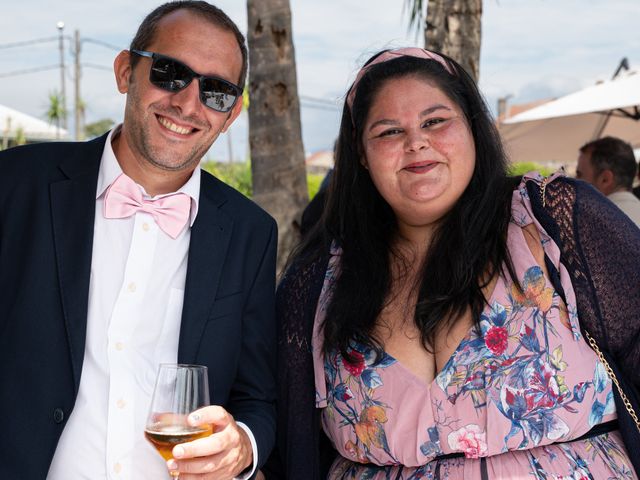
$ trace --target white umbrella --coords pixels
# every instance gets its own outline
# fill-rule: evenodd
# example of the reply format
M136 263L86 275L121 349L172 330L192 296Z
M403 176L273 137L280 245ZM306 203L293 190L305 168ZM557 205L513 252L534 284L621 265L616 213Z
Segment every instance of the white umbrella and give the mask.
M640 147L640 71L628 71L620 74L615 79L596 84L531 109L504 120L499 128L506 149L512 161L517 162L531 161L541 163L551 163L567 165L575 163L581 146L591 140L610 135L627 141L635 148Z
M65 139L69 136L67 130L57 127L39 119L0 104L0 138L15 139L18 135L20 129L26 140L30 142L35 141L42 141L60 139Z

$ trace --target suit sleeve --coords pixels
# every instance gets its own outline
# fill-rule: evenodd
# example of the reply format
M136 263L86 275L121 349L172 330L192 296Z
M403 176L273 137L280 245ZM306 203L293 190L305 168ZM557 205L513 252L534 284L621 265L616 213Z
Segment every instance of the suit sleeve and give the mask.
M264 464L275 443L275 433L276 413L275 409L276 387L275 377L276 373L275 274L277 239L277 228L274 220L270 221L271 226L267 240L263 245L262 255L259 261L255 277L248 293L243 312L243 326L241 344L241 358L233 388L232 399L229 409L236 421L244 423L251 431L256 441L258 454L257 463L258 468Z

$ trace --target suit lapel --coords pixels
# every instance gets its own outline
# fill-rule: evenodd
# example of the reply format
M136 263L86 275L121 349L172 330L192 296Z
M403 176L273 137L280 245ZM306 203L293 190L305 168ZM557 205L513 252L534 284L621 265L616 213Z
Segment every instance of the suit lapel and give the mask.
M52 183L50 187L51 208L54 242L64 317L70 349L76 392L79 385L85 346L89 287L95 212L95 197L98 173L105 137L84 144L74 144L75 154L63 161L60 166L67 179Z
M179 363L194 363L201 336L216 296L232 232L233 220L219 208L226 200L217 180L202 171L200 196L197 216L191 230L186 282L179 342L178 359Z

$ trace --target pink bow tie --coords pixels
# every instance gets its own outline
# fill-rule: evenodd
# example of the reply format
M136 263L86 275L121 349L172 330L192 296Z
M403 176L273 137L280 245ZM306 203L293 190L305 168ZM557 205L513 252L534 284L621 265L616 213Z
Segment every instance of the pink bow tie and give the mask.
M170 236L175 239L186 225L189 218L191 203L190 197L183 193L176 193L153 200L144 199L141 191L134 181L123 173L114 181L105 194L104 203L104 218L124 218L129 217L140 211L148 213L152 216L159 227Z

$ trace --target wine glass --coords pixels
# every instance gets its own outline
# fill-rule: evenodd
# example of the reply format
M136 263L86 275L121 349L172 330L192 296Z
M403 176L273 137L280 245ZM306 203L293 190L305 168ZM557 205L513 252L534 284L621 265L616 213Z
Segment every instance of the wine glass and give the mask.
M211 425L190 426L187 421L188 415L199 408L209 405L209 395L207 367L199 365L171 364L160 364L158 372L153 395L145 428L145 437L156 449L166 461L172 458L172 450L175 445L208 436L212 433ZM178 472L170 471L171 477L178 478Z

